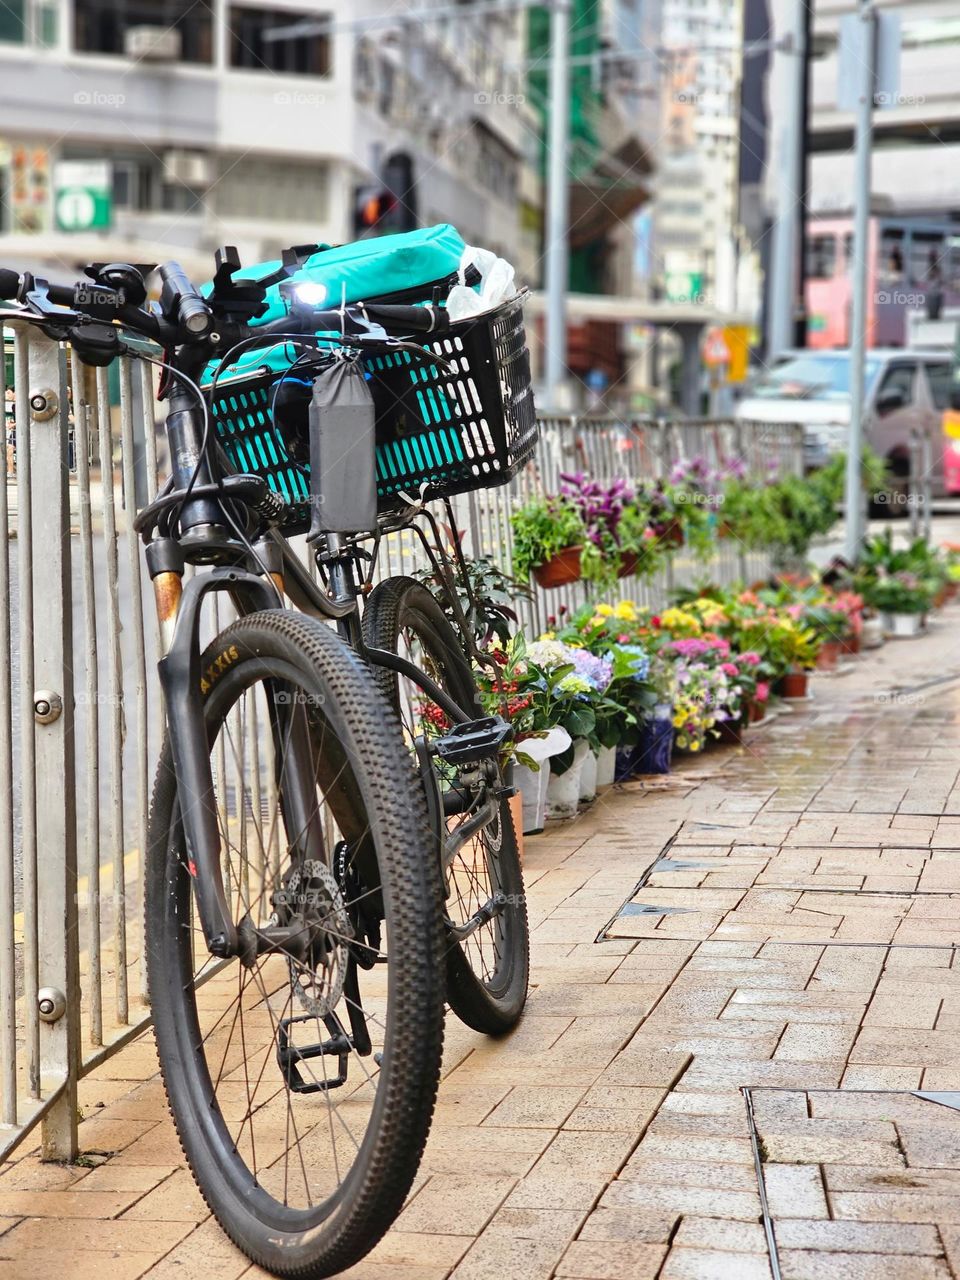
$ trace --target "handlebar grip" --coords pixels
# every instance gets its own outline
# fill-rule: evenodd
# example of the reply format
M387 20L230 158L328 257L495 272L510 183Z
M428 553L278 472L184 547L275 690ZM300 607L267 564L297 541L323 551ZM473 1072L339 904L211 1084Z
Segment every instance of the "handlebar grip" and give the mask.
M7 300L15 299L18 295L20 287L21 277L18 273L9 269L0 268L0 299Z

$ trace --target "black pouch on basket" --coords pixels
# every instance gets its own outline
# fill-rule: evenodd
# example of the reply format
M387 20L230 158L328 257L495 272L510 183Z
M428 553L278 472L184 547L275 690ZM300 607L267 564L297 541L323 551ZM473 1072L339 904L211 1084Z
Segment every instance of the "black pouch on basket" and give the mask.
M307 541L316 540L323 532L354 533L375 529L377 520L377 494L375 464L375 416L373 399L361 365L355 361L339 359L314 380L309 413L311 523Z

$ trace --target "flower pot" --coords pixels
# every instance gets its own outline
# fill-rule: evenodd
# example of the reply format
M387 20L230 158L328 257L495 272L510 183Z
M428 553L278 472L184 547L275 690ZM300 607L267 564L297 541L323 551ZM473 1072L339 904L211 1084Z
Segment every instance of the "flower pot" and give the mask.
M876 615L864 618L860 639L861 645L864 650L876 649L882 646L884 642L884 627L882 618Z
M537 584L543 588L555 588L581 580L581 546L564 548L549 560L533 568L532 572Z
M808 685L808 672L801 670L786 672L781 678L780 685L781 696L786 699L798 699L807 697Z
M579 793L579 802L588 804L596 800L597 790L597 769L598 759L596 754L591 749L585 757L581 771Z
M816 670L833 670L837 667L841 650L841 642L837 640L827 640L822 643L816 659Z
M579 805L580 781L584 762L589 752L589 745L585 739L575 740L573 762L563 774L551 775L547 790L547 802L546 813L548 818L562 820L576 817Z
M514 764L514 784L518 789L521 807L521 816L520 829L523 834L534 834L543 830L545 823L547 789L550 781L550 769L549 760L544 760L537 772L523 765Z
M767 707L766 701L760 701L753 699L749 702L748 711L749 723L759 723L765 718Z
M840 653L845 656L853 656L859 654L861 646L861 637L859 633L852 632L840 642Z
M744 723L742 719L719 721L716 726L718 733L718 740L723 743L734 745L740 745L742 741Z
M946 596L948 602L954 599L960 591L960 582L949 580L946 585Z
M881 615L885 633L889 636L896 638L912 638L922 633L925 628L925 615L917 613L885 613Z
M522 863L524 850L523 815L523 796L519 791L509 797L509 805L519 857Z
M684 545L684 532L681 520L676 515L660 526L660 531L657 535L661 545L669 547L680 547Z
M636 573L639 563L639 556L633 552L628 552L621 555L620 565L617 576L621 579L634 576Z
M672 707L668 704L659 704L651 715L642 725L637 743L629 749L617 749L617 781L624 781L637 774L664 774L669 772L674 736L674 729L672 721Z
M942 608L948 600L948 586L944 582L938 589L935 594L932 602L933 608Z
M617 747L611 746L602 748L598 754L597 765L597 791L604 791L613 785L615 779L616 757Z

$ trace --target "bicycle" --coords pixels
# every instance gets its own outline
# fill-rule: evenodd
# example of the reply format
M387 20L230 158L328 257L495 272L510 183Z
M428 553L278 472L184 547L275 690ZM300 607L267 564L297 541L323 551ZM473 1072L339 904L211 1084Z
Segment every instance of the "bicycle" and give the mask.
M459 543L448 550L424 498L451 493L507 479L529 456L536 435L519 300L473 324L453 325L438 308L383 304L318 310L287 290L283 319L257 325L269 289L295 283L297 255L261 278L239 277L236 251L222 249L206 297L174 262L159 266L160 299L150 304L141 270L125 263L86 268L90 281L67 287L0 269L0 298L17 301L1 315L35 324L95 366L129 353L162 366L171 475L136 521L156 599L163 651L159 666L168 726L152 799L144 892L148 984L163 1079L180 1142L202 1195L225 1231L253 1261L280 1276L323 1277L363 1258L396 1218L413 1182L429 1130L439 1083L445 994L457 1015L480 1032L503 1033L519 1019L528 987L527 925L505 755L510 725L480 708L471 663L481 660L462 608L451 621L423 585L403 577L372 584L381 540L394 530L414 530L436 568L464 569ZM317 379L344 358L392 375L377 431L398 405L410 426L410 366L455 403L457 376L489 381L500 396L494 460L472 456L415 490L402 475L383 485L372 526L355 532L325 529L314 539L316 582L288 542L315 517L317 492L291 492L228 414L264 398L256 420L283 453L279 422L297 418L281 373L218 383L233 356L278 342L296 346L299 381ZM224 594L239 617L201 652L203 603ZM470 367L472 341L487 353ZM262 473L236 464L263 458Z

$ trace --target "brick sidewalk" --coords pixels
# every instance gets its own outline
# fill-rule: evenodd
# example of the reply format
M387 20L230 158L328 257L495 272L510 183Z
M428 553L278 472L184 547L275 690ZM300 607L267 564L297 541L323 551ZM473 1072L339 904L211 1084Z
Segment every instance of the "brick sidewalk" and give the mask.
M493 1043L450 1021L440 1103L420 1176L394 1231L351 1275L358 1280L520 1280L769 1279L771 1241L785 1280L960 1278L960 1112L951 1109L960 1092L960 974L954 965L960 886L960 649L953 639L960 607L940 616L932 635L869 655L846 673L816 679L814 698L753 731L745 748L717 748L656 790L635 784L607 795L584 819L527 842L525 860L533 933L533 987L523 1023L509 1039ZM33 1276L232 1280L259 1275L211 1223L185 1169L164 1105L151 1039L143 1038L82 1084L81 1145L93 1167L49 1166L27 1152L0 1173L0 1278Z

